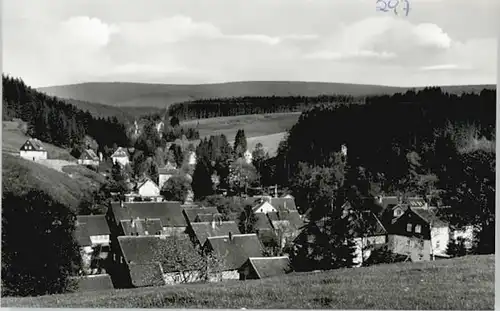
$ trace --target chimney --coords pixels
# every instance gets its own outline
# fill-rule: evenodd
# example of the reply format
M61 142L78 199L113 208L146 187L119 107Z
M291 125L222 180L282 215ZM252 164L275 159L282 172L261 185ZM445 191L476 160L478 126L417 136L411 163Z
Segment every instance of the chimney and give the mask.
M120 199L120 204L121 208L124 208L125 206L123 200Z
M99 158L102 163L103 160L103 156L102 152L99 152Z
M233 241L233 237L232 232L230 232L228 233L229 241Z
M216 224L215 219L212 219L211 225L214 230L216 228Z
M276 183L275 188L275 198L279 197L278 196L278 188Z

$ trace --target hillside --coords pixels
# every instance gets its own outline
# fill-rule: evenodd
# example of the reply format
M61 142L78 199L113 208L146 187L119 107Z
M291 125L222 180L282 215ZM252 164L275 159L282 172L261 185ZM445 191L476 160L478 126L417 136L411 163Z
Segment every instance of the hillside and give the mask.
M64 99L64 101L84 111L87 111L95 117L102 117L106 118L111 117L117 117L119 121L124 122L133 122L137 118L143 115L156 113L161 111L160 109L153 107L117 107L103 104L95 103L72 99Z
M2 152L9 153L18 154L20 148L26 141L29 137L25 135L26 127L27 127L26 123L17 119L13 121L2 121ZM48 143L44 143L44 147L45 147L48 153L48 158L51 159L69 160L70 161L77 160L72 156L71 156L68 150L58 147Z
M249 281L235 281L209 284L193 284L122 290L109 290L87 293L47 296L31 298L2 298L3 307L84 308L228 308L279 309L397 309L416 310L421 309L440 310L477 310L494 309L494 255L486 256L470 256L454 259L429 262L390 264L363 268L343 269L314 273L294 273L288 276Z
M292 95L313 96L328 94L350 95L357 96L384 94L392 94L398 92L405 92L408 88L371 85L363 85L336 83L271 81L248 81L246 82L236 82L209 84L193 85L151 84L118 82L112 83L86 83L38 88L38 90L53 96L109 105L119 107L151 107L164 108L174 103L199 99L250 96L288 96ZM480 90L484 88L496 88L496 85L472 85L470 86L443 86L444 91L455 93L460 93Z
M95 190L99 188L105 181L103 176L83 167L79 167L71 170L71 177L67 174L38 163L30 161L3 152L2 157L2 177L3 191L12 191L18 193L29 188L41 189L45 191L57 201L64 204L75 211L82 199L89 195ZM67 166L62 169L66 170Z

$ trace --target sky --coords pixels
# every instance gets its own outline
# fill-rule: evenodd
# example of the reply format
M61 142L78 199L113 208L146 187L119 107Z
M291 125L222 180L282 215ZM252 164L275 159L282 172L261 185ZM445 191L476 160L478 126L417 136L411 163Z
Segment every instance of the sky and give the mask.
M399 2L396 15L393 9L386 12L377 10L377 0L105 0L2 0L2 26L3 72L21 78L29 85L35 87L91 82L130 82L184 84L193 84L238 81L311 81L408 86L467 84L497 84L497 41L500 24L497 14L500 10L499 0L407 0L410 9L406 15L404 0L391 0L391 5Z

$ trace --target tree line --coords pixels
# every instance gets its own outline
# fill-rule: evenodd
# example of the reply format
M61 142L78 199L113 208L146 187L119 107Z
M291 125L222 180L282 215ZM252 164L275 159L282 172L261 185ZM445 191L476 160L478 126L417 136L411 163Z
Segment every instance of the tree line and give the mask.
M278 148L278 154L274 160L274 181L290 188L299 206L304 209L310 208L309 215L311 221L304 229L317 238L312 246L306 241L298 241L291 256L298 265L323 269L347 265L345 245L338 242L349 240L351 229L341 220L347 217L359 218L368 210L378 215L380 208L374 202L374 196L382 194L396 194L404 198L416 195L422 196L430 205L449 208L440 208L438 212L454 226L473 225L476 230L474 253L494 253L495 136L496 96L495 91L484 90L478 94L449 95L438 88L427 88L417 93L411 91L391 96L377 96L367 98L364 104L349 103L320 104L304 112ZM313 249L313 254L304 252L309 246ZM347 226L340 232L334 226ZM342 152L342 146L347 146L346 153ZM352 203L348 209L344 202ZM338 245L338 249L332 249L333 245Z
M301 111L308 107L321 103L348 102L354 102L352 101L362 102L363 98L354 98L350 96L340 95L323 95L314 97L298 96L279 96L259 97L255 96L224 98L202 99L179 103L169 106L168 111L168 115L175 116L183 120L242 115Z
M117 117L107 118L94 118L89 112L85 112L64 101L37 91L24 83L22 79L8 76L2 74L3 98L3 120L10 120L14 118L18 118L28 123L27 135L64 148L73 148L79 146L86 135L93 137L97 142L101 151L104 151L105 146L110 147L114 144L123 145L129 145L124 124L118 121Z

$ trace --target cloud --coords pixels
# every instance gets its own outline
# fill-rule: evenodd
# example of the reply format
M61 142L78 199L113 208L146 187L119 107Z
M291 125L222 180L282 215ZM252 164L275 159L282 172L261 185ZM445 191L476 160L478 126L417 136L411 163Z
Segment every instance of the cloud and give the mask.
M458 70L464 70L471 69L466 67L455 64L441 64L437 65L425 66L418 68L422 71L439 71Z
M326 51L322 51L310 53L305 55L305 58L311 59L330 60L337 60L360 59L376 59L385 60L395 58L396 54L388 52L378 52L367 50L359 50L361 51L356 51L345 53L334 52Z
M389 16L381 16L367 18L351 24L341 26L339 30L331 35L329 39L325 40L325 44L319 46L317 50L306 55L305 58L329 59L333 60L354 59L374 59L385 60L398 58L402 59L416 55L424 56L430 53L438 53L451 47L453 42L449 35L444 32L439 26L429 23L417 24L413 24L408 21Z
M101 47L105 46L109 43L111 35L118 32L118 28L114 25L107 24L98 19L85 16L78 16L76 17L72 17L67 20L60 23L59 42L72 46Z

